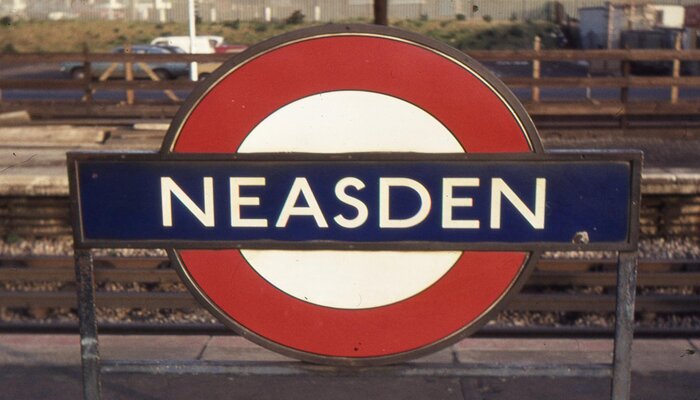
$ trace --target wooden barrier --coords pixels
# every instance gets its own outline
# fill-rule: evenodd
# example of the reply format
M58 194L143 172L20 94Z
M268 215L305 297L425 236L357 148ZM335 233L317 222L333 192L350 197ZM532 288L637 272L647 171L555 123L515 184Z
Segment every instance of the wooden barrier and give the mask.
M508 50L468 51L468 55L480 61L506 63L527 62L531 69L529 76L502 76L501 78L509 87L531 89L529 100L524 101L527 109L534 116L597 115L624 117L631 115L695 115L700 109L700 98L682 98L679 94L679 88L700 88L700 76L682 76L682 62L700 62L700 50L680 50L679 41L675 50L630 50L622 49L600 50L541 50L539 41L535 40L532 50ZM165 92L172 105L182 101L173 91L192 89L196 83L185 79L165 81L156 79L142 80L135 79L109 80L108 72L96 80L90 78L91 66L98 62L107 62L143 68L148 73L148 63L181 62L220 63L230 58L231 54L172 54L90 53L86 51L79 53L17 54L0 54L0 65L48 63L81 62L86 73L86 79L0 79L0 90L18 89L27 90L74 90L83 92L82 103L94 110L94 106L109 107L105 102L95 102L94 93L101 90L120 91L127 93L127 106L141 107L150 101L134 98L134 91L152 90ZM571 62L586 61L591 62L603 60L620 65L620 70L603 76L589 73L584 76L545 76L543 67L546 62ZM630 64L641 61L670 63L671 69L668 76L637 76L630 74ZM551 88L570 89L586 89L586 96L579 99L563 101L548 101L542 97L542 90ZM635 101L629 97L629 88L661 88L670 89L668 100L660 99L653 101ZM620 89L620 96L613 99L591 99L591 88ZM0 98L0 111L22 108L31 108L32 101L14 102ZM62 103L68 105L68 101L53 101L52 105L60 109ZM131 68L125 68L128 76Z

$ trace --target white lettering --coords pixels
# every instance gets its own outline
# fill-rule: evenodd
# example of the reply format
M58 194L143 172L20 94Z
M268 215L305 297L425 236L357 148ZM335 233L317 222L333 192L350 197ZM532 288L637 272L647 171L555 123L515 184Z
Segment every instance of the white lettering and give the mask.
M405 178L385 178L379 177L380 190L379 197L379 224L380 228L406 228L415 226L422 222L428 215L431 208L431 199L428 191L423 185L413 179ZM403 219L391 219L390 214L390 191L391 187L400 187L410 188L419 195L421 204L419 209L413 216Z
M276 223L276 227L286 227L288 221L290 216L312 216L315 220L317 225L322 228L327 228L328 225L317 201L306 178L301 177L297 177L294 182L283 207L279 217ZM309 206L295 206L301 194Z
M241 206L260 206L260 197L242 197L240 194L240 186L266 186L266 177L229 177L230 189L231 227L268 227L268 219L241 218Z
M204 197L204 211L202 211L182 189L169 177L161 177L161 198L163 227L172 227L172 194L206 227L215 227L214 213L213 177L203 177Z
M443 194L442 217L442 227L453 229L478 229L480 226L480 220L454 220L452 212L454 207L473 207L473 200L471 197L457 198L453 197L453 187L479 187L480 183L480 178L443 178Z
M365 188L365 184L359 179L352 177L345 177L338 181L335 187L335 195L340 201L356 209L357 211L357 215L354 219L349 219L340 214L336 215L334 218L335 222L342 227L350 229L359 227L365 223L368 217L368 210L366 205L360 200L347 194L346 189L351 186L357 190L361 190Z
M490 227L493 229L501 229L501 195L505 196L521 215L536 229L544 229L545 221L545 214L546 178L536 178L535 208L534 214L527 206L501 178L492 178Z

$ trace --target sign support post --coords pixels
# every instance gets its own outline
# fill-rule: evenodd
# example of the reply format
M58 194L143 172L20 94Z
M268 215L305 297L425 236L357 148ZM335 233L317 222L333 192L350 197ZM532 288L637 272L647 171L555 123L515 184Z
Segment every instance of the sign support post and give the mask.
M629 399L631 392L631 359L634 324L634 308L636 291L637 271L637 252L620 252L618 256L617 274L615 331L612 388L612 400Z
M121 360L115 363L107 361L106 365L102 365L99 354L99 343L95 311L94 263L91 249L75 249L78 306L82 369L83 398L87 400L101 399L101 373L104 368L109 372L123 372L157 374L184 373L202 374L206 373L217 374L224 373L232 375L302 375L314 372L288 365L274 369L263 366L245 368L238 364L229 367L225 364L205 366L196 364L181 364L158 361L151 363L135 360ZM611 400L629 400L631 395L631 353L633 341L634 319L634 307L638 261L636 252L618 252L616 299L616 316L613 359L611 365L605 366L612 373L611 388ZM553 365L550 369L540 370L499 364L491 367L484 365L469 366L465 369L452 366L447 369L441 367L432 369L428 366L406 365L395 371L384 368L378 368L375 375L368 371L367 376L426 376L449 377L490 376L506 377L542 375L596 377L611 376L595 369ZM319 368L316 372L320 374L330 372Z
M77 290L79 324L82 368L83 394L85 399L99 399L101 395L100 363L96 315L95 314L95 292L94 277L93 256L90 249L74 249Z

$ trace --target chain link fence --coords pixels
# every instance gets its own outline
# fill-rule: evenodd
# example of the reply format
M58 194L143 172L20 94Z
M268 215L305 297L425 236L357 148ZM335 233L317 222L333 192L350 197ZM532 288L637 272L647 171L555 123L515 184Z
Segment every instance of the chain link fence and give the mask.
M187 20L187 0L0 0L0 15L16 19L45 20L73 19L82 20L113 20L165 22L183 22ZM322 22L343 21L358 19L371 19L373 15L373 0L195 0L198 18L203 22L242 21L257 20L268 21L285 19L298 10L309 20ZM389 19L463 19L510 20L515 21L553 19L555 11L555 1L545 0L389 0ZM566 14L577 19L579 8L605 6L607 0L559 0ZM700 0L654 0L653 4L666 5L689 5L700 4ZM627 3L646 3L639 0L631 1Z

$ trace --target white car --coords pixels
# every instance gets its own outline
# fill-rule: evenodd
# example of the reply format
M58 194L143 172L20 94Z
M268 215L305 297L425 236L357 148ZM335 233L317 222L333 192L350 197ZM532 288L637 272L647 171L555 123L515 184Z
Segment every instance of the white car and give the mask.
M151 42L152 45L161 46L168 46L177 47L190 54L190 36L164 36L155 38ZM192 53L199 54L210 54L215 52L216 41L208 36L195 36L193 44Z

